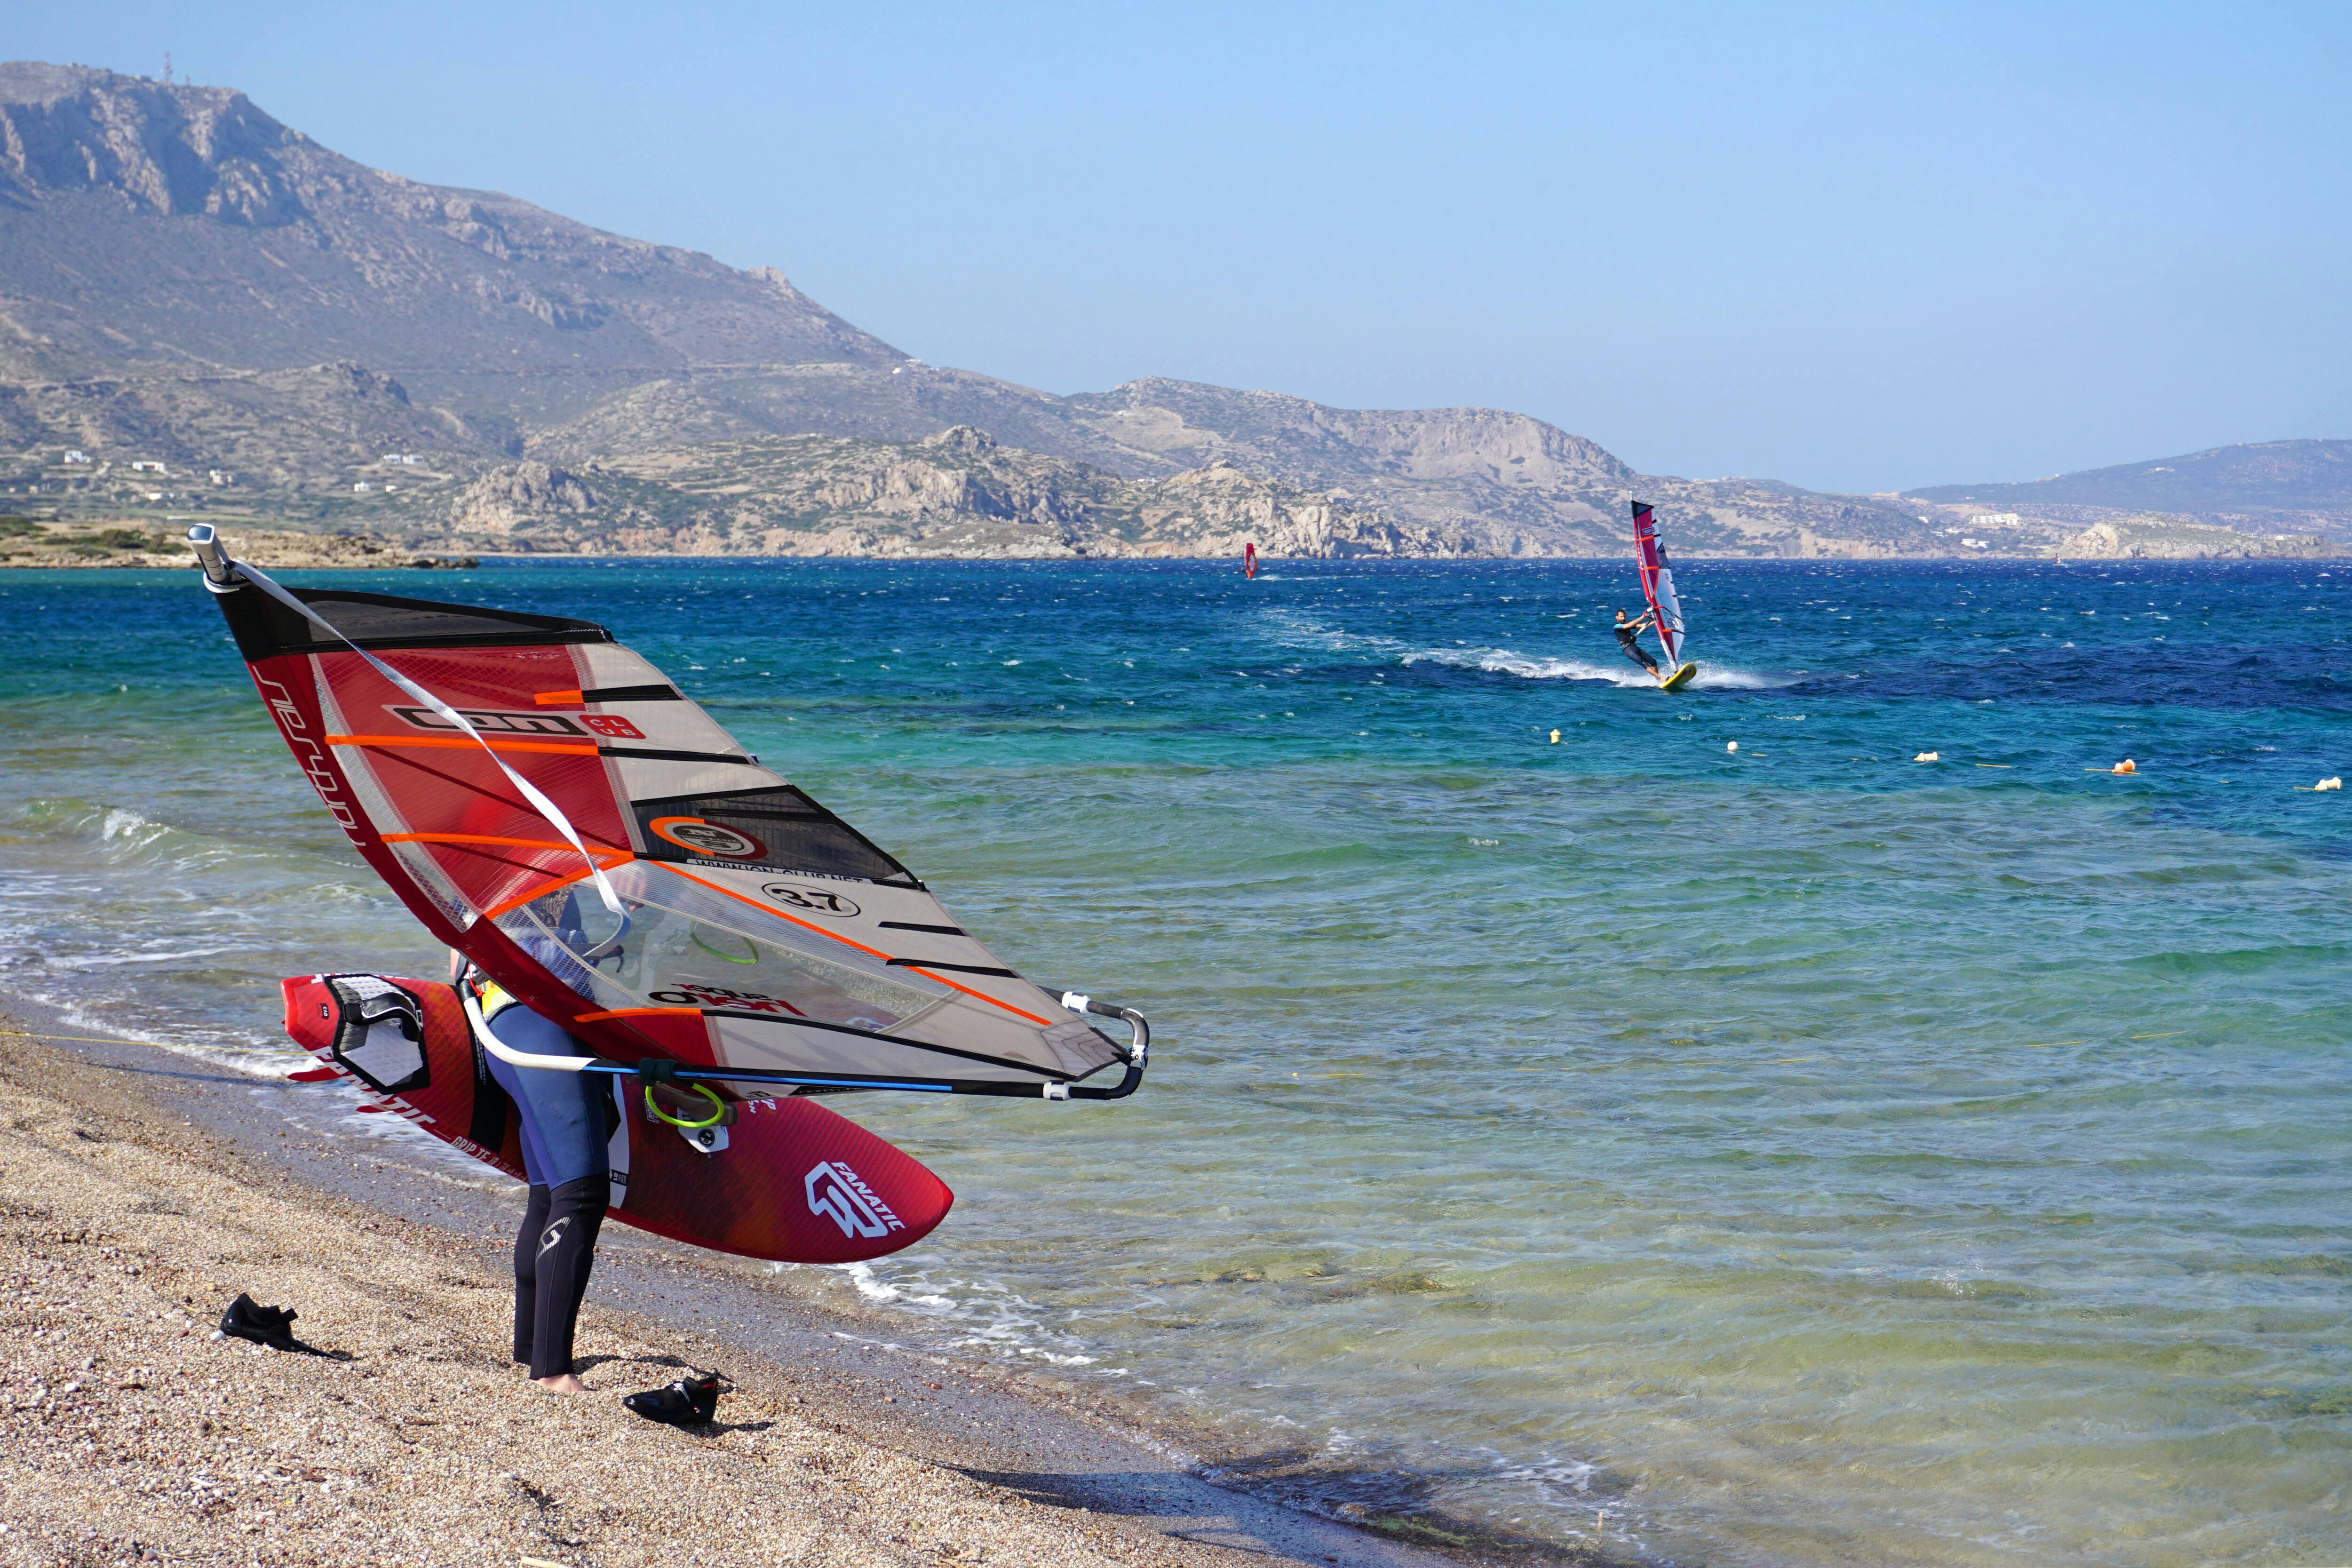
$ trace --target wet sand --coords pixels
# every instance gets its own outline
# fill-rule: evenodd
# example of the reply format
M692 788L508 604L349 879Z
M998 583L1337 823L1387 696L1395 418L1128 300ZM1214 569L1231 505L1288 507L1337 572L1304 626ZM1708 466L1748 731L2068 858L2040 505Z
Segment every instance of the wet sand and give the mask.
M814 1563L1428 1564L1486 1560L1402 1542L1209 1484L1177 1449L1122 1428L1109 1406L1003 1366L881 1342L872 1321L842 1319L728 1260L609 1226L579 1339L588 1395L541 1394L509 1360L510 1238L520 1191L318 1130L289 1110L324 1091L237 1074L150 1047L70 1038L89 1031L17 1005L0 1037L0 1564L129 1562L303 1563ZM723 1370L734 1383L711 1426L673 1430L627 1414L616 1396L667 1382L688 1367ZM331 1356L288 1355L211 1335L224 1305L239 1291L299 1310L295 1333Z

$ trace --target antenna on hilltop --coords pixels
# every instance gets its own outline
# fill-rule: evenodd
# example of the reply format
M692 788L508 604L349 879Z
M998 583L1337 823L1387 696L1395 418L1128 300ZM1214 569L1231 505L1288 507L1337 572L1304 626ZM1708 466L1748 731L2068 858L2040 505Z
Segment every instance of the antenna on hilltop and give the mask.
M164 61L163 76L164 85L170 85L173 80L173 68L171 53L167 50L164 54Z

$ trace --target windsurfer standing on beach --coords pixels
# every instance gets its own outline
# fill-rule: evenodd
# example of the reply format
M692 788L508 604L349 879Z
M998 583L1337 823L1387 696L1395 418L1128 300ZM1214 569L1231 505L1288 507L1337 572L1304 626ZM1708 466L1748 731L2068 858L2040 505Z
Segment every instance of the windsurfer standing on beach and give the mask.
M608 1133L596 1080L580 1073L517 1067L488 1052L482 1055L489 1073L517 1109L529 1194L512 1261L516 1282L513 1360L528 1366L532 1382L551 1394L588 1392L572 1369L576 1319L593 1267L595 1245L611 1200ZM525 1054L562 1057L592 1054L558 1024L539 1015L470 969L463 955L452 952L452 980L474 988L488 1029L500 1044Z

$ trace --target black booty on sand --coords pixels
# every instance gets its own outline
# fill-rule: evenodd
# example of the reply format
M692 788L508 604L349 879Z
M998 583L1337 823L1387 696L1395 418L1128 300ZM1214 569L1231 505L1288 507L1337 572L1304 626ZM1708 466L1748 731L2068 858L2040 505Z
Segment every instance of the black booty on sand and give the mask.
M675 1382L666 1387L626 1396L623 1402L628 1409L650 1420L678 1426L707 1424L714 1418L716 1404L721 1391L721 1378L716 1374L707 1374Z
M285 1352L324 1353L293 1337L289 1326L298 1315L292 1309L258 1306L247 1294L241 1293L228 1305L219 1324L222 1334L241 1339Z

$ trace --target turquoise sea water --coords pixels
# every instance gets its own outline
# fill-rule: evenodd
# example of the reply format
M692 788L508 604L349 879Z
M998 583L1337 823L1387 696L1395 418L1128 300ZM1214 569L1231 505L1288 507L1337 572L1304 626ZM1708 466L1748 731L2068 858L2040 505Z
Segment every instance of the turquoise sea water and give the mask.
M525 606L610 624L763 755L918 870L967 924L1028 974L1142 1006L1161 1044L1150 1083L1124 1105L835 1100L938 1169L961 1196L940 1232L855 1279L870 1300L976 1345L1126 1388L1328 1500L1709 1563L2340 1563L2352 1560L2351 1001L2352 796L2297 788L2352 770L2352 568L1690 563L1681 570L1702 681L1678 697L1646 689L1603 625L1636 590L1613 564L1275 565L1252 584L1218 566L668 562L530 564L459 574L332 574L335 584ZM97 573L0 578L0 987L66 1003L92 1023L236 1053L272 1046L278 976L328 966L429 970L436 956L340 839L268 725L205 595L180 574Z

